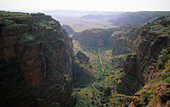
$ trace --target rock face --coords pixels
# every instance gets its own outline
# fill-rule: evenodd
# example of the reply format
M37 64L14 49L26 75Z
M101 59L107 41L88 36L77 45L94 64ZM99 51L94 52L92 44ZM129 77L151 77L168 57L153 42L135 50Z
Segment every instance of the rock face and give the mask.
M115 56L115 55L128 54L136 51L137 47L137 45L139 42L139 41L138 37L143 30L144 28L143 26L127 25L125 25L119 28L125 29L120 31L122 31L120 36L118 36L120 37L116 36L117 38L114 40L112 40L113 47L112 50L112 55ZM114 35L117 32L113 32Z
M74 33L75 33L73 29L68 25L62 25L62 28L65 29L66 32L70 35Z
M123 54L127 54L133 52L131 50L127 48L127 38L118 38L120 39L116 39L114 42L112 50L112 55L114 56Z
M143 26L139 26L134 28L129 32L127 33L128 39L127 37L126 44L127 46L130 50L135 51L136 51L138 43L139 43L139 38L138 37L144 29L144 27Z
M132 31L130 30L136 26L134 25L125 25L121 27L118 27L114 28L115 30L112 34L110 38L109 37L109 42L111 46L119 45L116 43L115 44L116 40L120 41L117 39L124 39L130 35L126 34L130 31Z
M76 57L82 62L83 62L89 63L89 59L91 59L85 55L85 54L80 51L78 51Z
M85 46L89 46L100 47L108 45L109 46L113 46L114 43L117 39L122 37L125 36L125 35L128 31L134 27L134 25L124 25L126 26L112 28L106 29L102 29L96 28L92 29L88 29L84 31L79 33L75 33L72 38L79 41L80 44Z
M73 64L72 70L73 68L72 72L73 71L72 73L73 77L73 87L78 88L83 88L88 86L88 85L93 83L96 79L94 75L94 71L90 68L90 66L84 63L83 64L78 62L79 61L75 61Z
M112 28L108 29L89 29L79 33L79 37L78 40L81 45L88 46L100 47L105 45L109 45L109 42L108 41L110 37L114 30L115 29L111 29Z
M124 71L117 87L117 91L120 93L125 94L132 94L137 91L142 87L141 83L136 79L137 71L136 73L137 69L137 55L130 55L125 59L124 63L124 67L123 71Z
M132 41L127 42L130 44L134 44L135 45L137 44L137 48L136 46L131 46L129 45L131 49L132 48L135 47L136 49L137 54L128 56L125 60L124 63L124 72L118 83L117 87L117 91L120 93L127 94L132 94L136 92L141 89L141 87L145 85L147 82L151 81L154 77L153 75L157 72L156 67L155 69L154 63L157 63L158 56L161 54L162 49L166 49L169 51L170 42L169 34L166 33L168 30L167 26L170 24L169 21L169 17L162 17L153 22L146 25L144 27L144 30L141 31L143 28L138 28L139 31L134 30L135 32L133 34L136 32L140 32L138 37L135 37L132 35L134 38L131 38L131 39ZM162 32L161 33L161 29L167 29ZM161 28L157 29L155 29L159 26ZM134 41L135 43L132 42L134 40L136 40L139 42ZM165 23L167 24L162 24Z
M14 13L6 12L1 12L0 21L0 106L11 107L41 107L48 106L63 107L67 107L72 105L72 95L71 97L72 89L72 57L74 53L72 49L72 40L68 36L66 32L62 29L58 21L55 21L51 16L47 16L41 13L35 14Z

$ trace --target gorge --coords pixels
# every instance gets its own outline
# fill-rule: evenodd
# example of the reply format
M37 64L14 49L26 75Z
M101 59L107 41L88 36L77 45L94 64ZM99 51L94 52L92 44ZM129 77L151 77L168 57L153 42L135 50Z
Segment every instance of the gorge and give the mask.
M42 13L24 13L0 11L0 106L5 107L120 107L166 107L170 106L170 16L170 12L135 12L122 14L116 19L109 20L114 24L120 26L108 28L91 28L78 32L74 31L69 25L61 26L59 22L54 19L50 16ZM146 17L141 22L137 23L139 19L137 17L143 18L142 15ZM125 21L130 13L130 21Z

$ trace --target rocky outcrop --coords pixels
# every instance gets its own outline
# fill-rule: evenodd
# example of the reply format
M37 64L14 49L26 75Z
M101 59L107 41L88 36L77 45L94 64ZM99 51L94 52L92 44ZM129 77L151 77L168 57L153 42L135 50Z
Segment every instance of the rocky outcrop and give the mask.
M161 18L160 18L155 21L144 26L144 29L140 34L137 39L133 39L136 40L138 40L137 48L136 50L137 54L136 55L132 55L127 57L124 62L124 72L118 83L117 87L117 91L120 93L127 94L132 94L136 92L149 81L150 81L155 77L153 76L157 71L154 64L155 63L157 63L158 56L161 54L162 49L166 49L169 50L169 40L170 42L169 34L166 34L166 31L162 32L161 33L161 29L170 29L166 27L168 26L167 25L165 26L161 23L164 22L168 25L169 19L168 17L163 17ZM161 26L160 27L159 31L156 30L157 26ZM135 43L129 42L129 43L133 44L137 44ZM134 47L136 46L131 46L131 48ZM133 40L132 37L131 40Z
M82 62L89 63L89 59L91 59L85 55L85 54L80 51L78 51L76 56L78 59L79 60Z
M70 35L75 33L73 29L68 25L62 25L62 28L65 29L66 32Z
M72 58L74 54L72 47L72 40L68 36L66 32L62 29L58 21L54 20L51 16L47 16L41 13L35 14L16 13L6 12L1 12L0 21L0 106L11 107L42 107L46 106L67 107L72 105L72 95L71 97L72 89Z

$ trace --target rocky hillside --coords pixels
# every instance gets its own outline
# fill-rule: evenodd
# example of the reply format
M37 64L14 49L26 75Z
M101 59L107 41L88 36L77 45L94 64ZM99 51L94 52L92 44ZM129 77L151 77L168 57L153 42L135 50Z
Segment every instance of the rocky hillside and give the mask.
M170 16L166 16L168 17L162 17L139 28L134 29L129 33L129 37L126 42L127 46L132 49L136 50L136 54L132 55L129 55L124 61L123 75L121 77L117 86L117 91L120 93L125 94L129 94L133 95L136 91L135 98L134 96L133 101L130 106L131 107L148 106L157 107L161 107L165 106L169 104L168 100L170 100L169 97L170 96L169 91L169 87L168 83L170 83L169 73L170 61Z
M66 32L70 35L74 33L75 33L73 29L68 25L62 25L62 28L65 29Z
M72 95L71 97L72 89L72 57L74 53L72 49L72 40L68 36L66 32L62 29L58 21L54 20L51 16L47 16L41 13L35 14L18 13L10 12L5 12L1 11L0 14L0 106L5 107L45 107L43 106L67 107L72 105Z
M150 22L158 18L159 17L163 16L170 15L170 12L169 11L165 12L157 11L149 11L151 12L147 11L142 11L138 12L127 12L118 16L119 17L114 17L108 21L112 23L112 25L117 26L122 26L128 24L134 24L138 25L147 24L145 23Z

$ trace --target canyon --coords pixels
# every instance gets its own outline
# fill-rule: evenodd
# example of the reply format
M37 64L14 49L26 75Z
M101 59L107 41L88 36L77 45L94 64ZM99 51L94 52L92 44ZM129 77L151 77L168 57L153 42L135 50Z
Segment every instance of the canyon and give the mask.
M120 26L109 28L90 28L80 32L76 32L68 25L61 26L59 22L54 19L50 16L42 13L25 13L0 11L0 106L9 107L82 107L119 107L117 106L125 107L166 107L170 106L170 58L170 16L168 16L170 12L139 12L119 14L118 19L113 17L110 21L113 25L118 25ZM101 15L89 15L95 17ZM130 15L129 21L126 20ZM142 18L141 22L137 21ZM137 20L133 20L135 16ZM84 18L89 18L89 16Z

